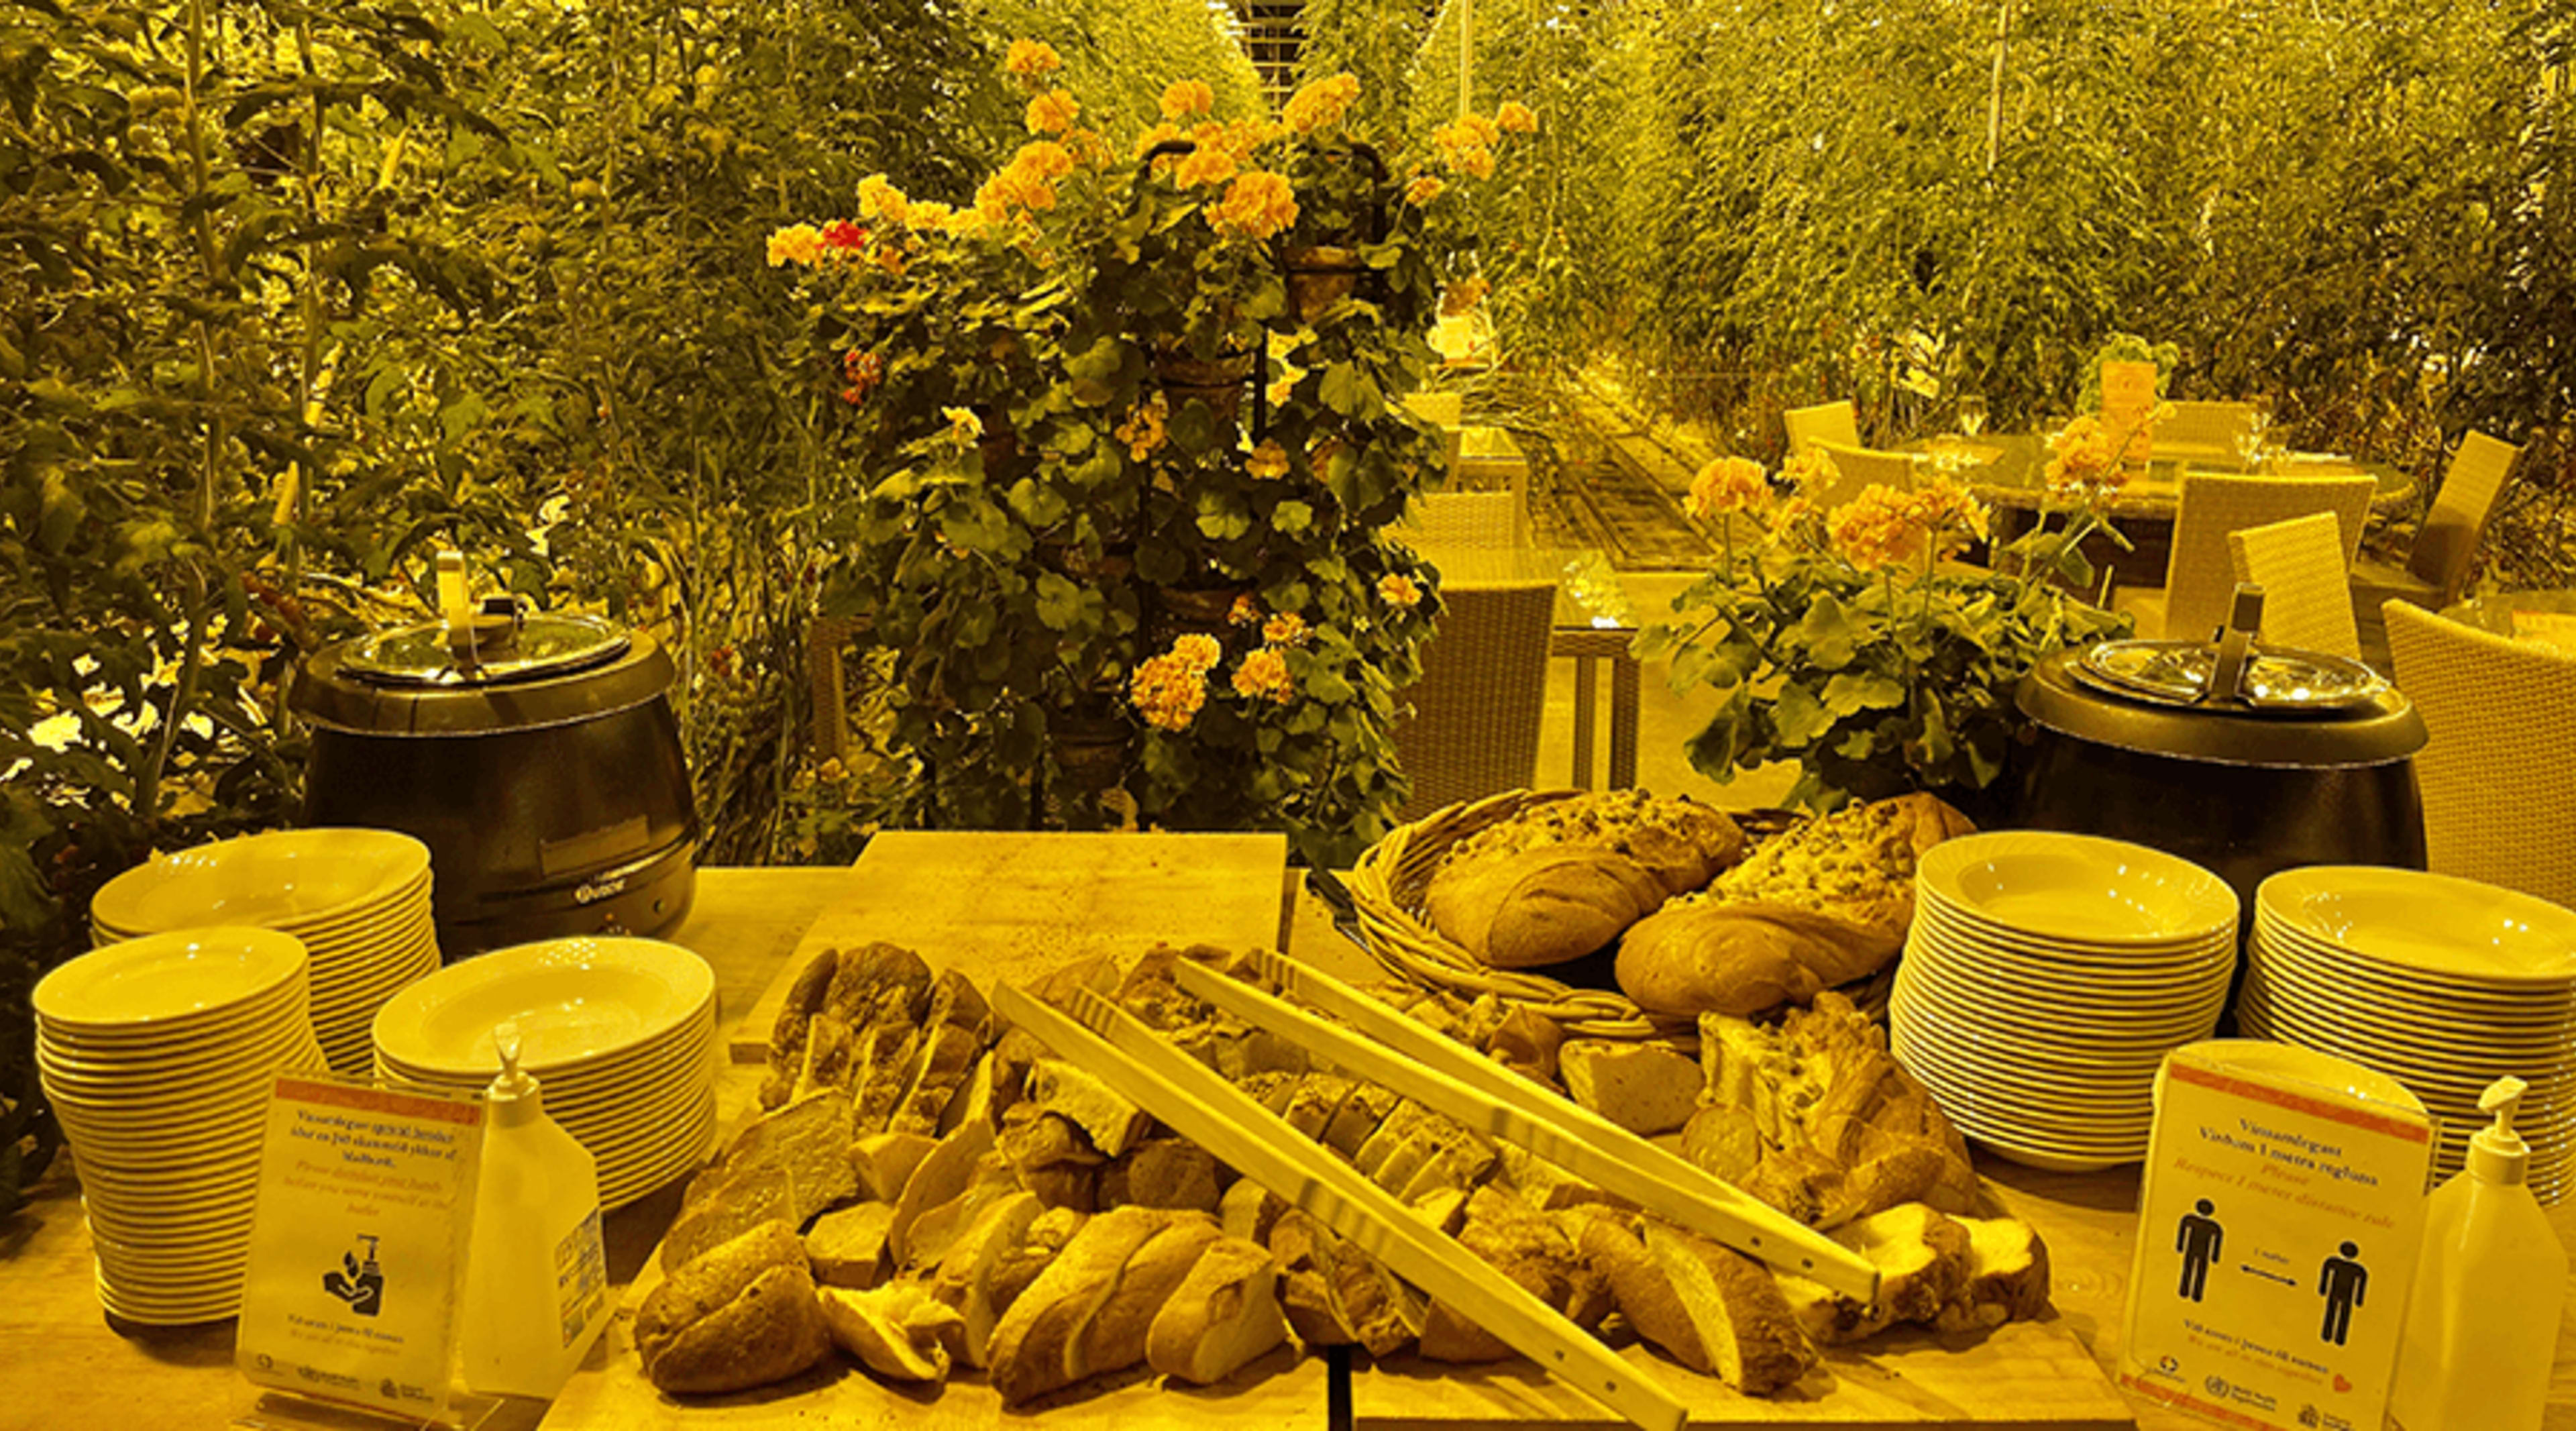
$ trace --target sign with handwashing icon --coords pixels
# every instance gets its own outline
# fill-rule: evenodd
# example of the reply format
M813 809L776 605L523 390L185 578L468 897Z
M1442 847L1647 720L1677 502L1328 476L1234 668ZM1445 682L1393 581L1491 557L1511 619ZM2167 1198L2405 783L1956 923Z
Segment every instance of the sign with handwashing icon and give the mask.
M294 1074L277 1078L270 1107L237 1343L237 1364L251 1381L316 1398L395 1412L414 1422L434 1421L447 1409L454 1319L478 1174L484 1111L476 1099L376 1088L324 1075Z

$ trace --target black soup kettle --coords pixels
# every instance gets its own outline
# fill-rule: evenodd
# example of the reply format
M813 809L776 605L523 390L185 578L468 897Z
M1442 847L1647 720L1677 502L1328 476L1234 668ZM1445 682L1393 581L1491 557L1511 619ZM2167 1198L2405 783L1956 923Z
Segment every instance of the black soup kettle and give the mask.
M289 704L313 727L304 814L307 824L373 826L411 833L430 847L438 940L448 960L515 943L581 933L659 934L681 922L692 900L699 825L677 724L668 696L675 668L652 638L588 616L523 614L510 598L497 598L466 627L432 621L325 647L304 663Z
M2237 891L2249 926L2258 884L2278 870L2314 864L2369 864L2422 869L2427 853L2412 757L2426 743L2426 728L2411 701L2366 666L2334 656L2251 644L2260 609L2260 588L2241 587L2229 625L2216 642L2115 641L2058 653L2036 666L2017 690L2017 706L2037 727L2017 799L2019 821L2026 826L2126 839L2188 859L2217 873Z

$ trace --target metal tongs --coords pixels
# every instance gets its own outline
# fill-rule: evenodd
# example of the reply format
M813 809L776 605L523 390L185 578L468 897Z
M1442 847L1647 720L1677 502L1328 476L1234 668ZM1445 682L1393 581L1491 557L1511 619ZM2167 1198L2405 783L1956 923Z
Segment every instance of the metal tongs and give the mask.
M1669 1392L1341 1160L1098 993L1078 990L1071 1015L1005 985L995 992L996 1011L1180 1134L1356 1245L1418 1289L1446 1303L1607 1409L1650 1431L1680 1431L1687 1411ZM1280 956L1262 954L1251 961L1259 974L1353 1022L1382 1045L1369 1042L1238 981L1187 963L1177 973L1182 989L1409 1098L1572 1169L1647 1208L1839 1291L1874 1301L1879 1275L1865 1259L1595 1116L1535 1091L1336 980Z

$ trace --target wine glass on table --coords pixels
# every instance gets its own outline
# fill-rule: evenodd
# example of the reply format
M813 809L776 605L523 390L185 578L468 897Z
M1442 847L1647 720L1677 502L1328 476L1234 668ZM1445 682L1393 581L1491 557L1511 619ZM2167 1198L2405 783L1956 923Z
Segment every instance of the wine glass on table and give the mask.
M2268 435L2273 424L2274 408L2270 396L2258 395L2247 402L2247 415L2244 427L2237 436L2237 445L2245 470L2250 473L2263 471L2268 464L2270 453Z
M1956 410L1956 419L1961 435L1972 441L1983 431L1988 421L1989 411L1986 400L1980 395L1970 394L1959 397Z

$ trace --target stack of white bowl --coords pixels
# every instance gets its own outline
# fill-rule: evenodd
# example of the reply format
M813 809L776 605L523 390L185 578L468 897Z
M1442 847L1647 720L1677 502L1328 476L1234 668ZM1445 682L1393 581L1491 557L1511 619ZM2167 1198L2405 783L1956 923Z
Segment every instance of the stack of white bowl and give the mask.
M1893 1052L1965 1134L2002 1155L2042 1167L2083 1171L2137 1161L2148 1151L2155 1074L2167 1050L2208 1037L2223 1010L2235 965L2239 902L2229 885L2208 870L2150 848L2106 839L2038 831L2008 831L1949 840L1926 852L1917 869L1915 915L1889 1007Z
M2461 878L2372 866L2313 866L2275 874L2258 889L2249 971L2237 1011L2242 1031L2350 1059L2403 1082L2443 1124L2436 1173L2445 1177L2462 1166L2469 1137L2490 1121L2476 1108L2481 1091L2498 1076L2514 1075L2530 1083L2516 1125L2533 1150L2529 1184L2544 1202L2554 1203L2576 1188L2576 913L2537 897Z
M292 936L252 928L214 928L147 937L92 951L52 971L34 990L39 1074L77 1164L95 1248L98 1296L112 1314L141 1324L176 1325L222 1319L236 1312L243 1282L263 1133L274 1074L324 1066L310 1023L307 955Z
M90 907L94 942L102 945L143 935L213 926L253 926L273 929L299 939L311 957L312 1027L335 1073L362 1075L369 1071L369 1029L378 1008L399 989L435 971L441 965L432 916L429 851L418 839L397 832L354 828L320 828L275 832L222 841L159 857L119 876L101 889Z
M717 1056L714 976L703 958L676 945L636 938L574 937L501 949L446 969L403 990L380 1010L373 1026L377 1073L388 1081L468 1092L482 1092L501 1069L492 1034L502 1023L516 1023L522 1039L521 1068L539 1080L546 1113L594 1155L602 1208L623 1207L701 1162L715 1134Z

